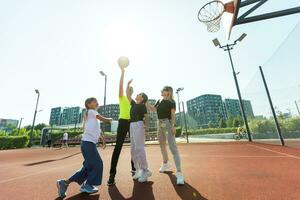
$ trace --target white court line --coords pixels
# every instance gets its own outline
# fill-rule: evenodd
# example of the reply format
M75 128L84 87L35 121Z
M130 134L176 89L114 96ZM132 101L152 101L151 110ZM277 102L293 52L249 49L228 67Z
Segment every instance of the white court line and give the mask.
M271 152L275 153L288 157L298 159L300 159L300 158L299 156L295 156L290 154L284 153L274 150L273 150L263 147L251 144L247 144L247 145L260 149Z
M267 158L271 158L275 157L273 158L282 157L287 157L282 155L274 156L264 156L248 155L212 155L204 156L206 155L202 156L201 155L196 157L211 158L215 158L213 157L218 158L264 158L269 157Z
M78 162L77 164L63 165L65 166L57 167L53 167L49 169L40 171L38 172L29 174L16 177L7 179L6 180L2 180L1 179L0 184L5 183L12 181L14 181L20 179L26 178L32 176L33 176L47 172L53 171L58 169L72 166L79 165Z

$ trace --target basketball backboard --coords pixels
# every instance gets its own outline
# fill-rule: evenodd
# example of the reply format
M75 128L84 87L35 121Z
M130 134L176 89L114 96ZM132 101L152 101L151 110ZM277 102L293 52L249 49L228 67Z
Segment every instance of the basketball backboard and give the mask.
M238 13L239 9L240 1L242 0L234 0L234 12L232 13L228 12L224 12L222 16L221 23L225 33L225 36L229 41L232 30L232 29L237 18ZM233 1L231 0L220 0L225 4Z
M211 0L202 6L198 13L198 20L206 25L208 32L215 32L219 31L221 24L222 26L226 37L229 41L233 26L243 24L275 18L289 15L294 14L300 13L300 6L268 12L254 12L259 8L268 2L270 0ZM242 13L240 13L240 8L244 8Z

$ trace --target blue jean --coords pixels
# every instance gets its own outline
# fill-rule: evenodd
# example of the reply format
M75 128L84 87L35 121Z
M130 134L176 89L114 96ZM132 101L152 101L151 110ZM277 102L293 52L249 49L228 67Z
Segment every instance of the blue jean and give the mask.
M86 141L82 141L81 144L81 151L84 158L83 167L68 179L71 180L69 181L78 183L80 185L84 183L86 180L86 184L87 184L95 186L101 185L102 181L103 171L103 163L101 158L96 147L96 144Z

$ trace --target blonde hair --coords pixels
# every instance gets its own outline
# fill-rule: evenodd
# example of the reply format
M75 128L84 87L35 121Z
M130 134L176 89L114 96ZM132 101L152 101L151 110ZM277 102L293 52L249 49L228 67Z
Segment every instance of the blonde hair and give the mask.
M169 96L170 100L174 100L173 89L171 86L165 86L162 91L165 91L169 93Z

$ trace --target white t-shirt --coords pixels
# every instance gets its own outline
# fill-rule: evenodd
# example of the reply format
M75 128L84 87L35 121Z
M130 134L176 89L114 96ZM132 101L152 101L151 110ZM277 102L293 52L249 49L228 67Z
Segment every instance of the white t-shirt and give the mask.
M98 141L100 134L100 124L97 118L95 117L100 114L95 110L90 109L88 112L85 122L84 127L84 132L82 138L83 141L87 141L95 143L95 144L99 142Z
M68 133L66 131L63 135L63 140L68 140Z

